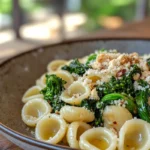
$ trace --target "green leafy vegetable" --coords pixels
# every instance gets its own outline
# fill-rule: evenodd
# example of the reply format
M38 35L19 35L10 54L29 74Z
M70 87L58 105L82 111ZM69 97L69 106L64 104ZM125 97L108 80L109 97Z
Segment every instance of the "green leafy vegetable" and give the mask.
M82 107L84 107L93 112L94 112L95 118L95 119L92 123L91 121L91 125L97 127L97 126L101 126L103 123L101 110L98 108L97 107L97 103L99 103L99 101L95 100L91 99L93 100L89 99L86 99L82 101L80 105Z
M131 71L125 76L132 78L133 78L133 74L134 75L137 73L141 74L141 69L135 64L131 66Z
M120 93L123 95L134 102L135 102L135 100L132 96L125 93Z
M118 93L110 93L112 94L108 94L104 96L101 100L102 106L105 107L107 105L114 104L114 101L119 100L124 100L125 101L125 105L128 110L133 114L136 114L137 110L137 109L136 105L132 99L130 99L122 94Z
M107 52L107 50L103 49L101 49L96 52L98 53L93 53L88 56L86 63L86 65L90 65L90 63L96 60L97 54L104 53L102 52Z
M101 98L107 94L114 93L127 93L125 94L130 95L134 97L135 95L134 89L134 85L133 82L134 84L133 76L134 74L139 73L141 74L141 70L137 65L133 65L131 71L122 76L121 79L118 79L114 77L111 78L109 82L106 82L102 84L97 86L96 88L99 96Z
M148 66L150 67L150 58L148 58L147 61Z
M89 66L83 64L78 61L78 59L74 59L69 65L69 66L66 65L61 68L62 69L68 71L68 72L77 74L81 76L86 72L87 69L88 71L89 67Z
M46 86L45 88L41 90L41 92L44 96L44 99L48 101L48 103L49 101L53 109L53 112L59 111L61 107L62 107L66 104L64 102L59 99L59 97L61 93L64 89L64 84L67 82L65 81L53 74L51 75L46 75Z
M89 55L89 56L87 60L86 65L88 65L92 62L96 60L97 54L96 53Z
M149 84L145 81L143 80L139 80L138 82L140 87L141 87L140 89L136 91L136 101L138 108L138 114L140 118L150 123L150 112L149 108L150 106L148 104L148 97L150 97L150 88Z
M97 100L92 100L94 99L90 100L92 99L86 99L82 101L80 105L82 107L84 107L88 109L89 110L94 112L96 108L96 104Z

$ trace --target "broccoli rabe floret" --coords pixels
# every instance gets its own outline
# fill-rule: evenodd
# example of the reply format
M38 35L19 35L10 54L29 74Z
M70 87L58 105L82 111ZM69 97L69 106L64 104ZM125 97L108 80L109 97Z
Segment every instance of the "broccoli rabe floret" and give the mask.
M140 87L136 92L136 99L135 97L136 101L138 110L138 114L140 118L150 123L150 107L148 103L148 99L150 96L150 86L147 82L143 80L139 80L138 83L139 87Z
M51 75L46 75L46 86L45 88L41 90L41 92L44 96L44 99L48 101L52 107L53 108L53 112L59 111L61 107L62 107L66 104L62 101L61 101L59 97L61 93L64 89L64 84L67 82L65 81L53 74Z
M82 76L86 71L86 70L90 69L88 68L90 67L84 64L80 63L78 59L74 59L69 65L69 66L66 65L61 68L63 70L65 70L71 73L74 73L79 75Z
M137 65L133 65L130 72L128 72L119 79L118 79L114 77L111 78L110 81L97 86L97 88L96 88L99 96L101 99L104 95L108 94L113 93L125 93L132 96L135 96L134 87L133 81L134 83L133 77L136 73L140 73L141 75L141 70Z
M127 72L126 78L127 77L133 78L133 74L134 75L137 73L141 74L141 69L135 64L131 66L131 70L128 74Z

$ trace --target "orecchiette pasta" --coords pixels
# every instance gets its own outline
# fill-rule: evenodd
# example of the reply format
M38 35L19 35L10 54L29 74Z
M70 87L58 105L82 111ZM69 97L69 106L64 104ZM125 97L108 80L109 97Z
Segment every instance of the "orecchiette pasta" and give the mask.
M54 74L59 77L65 81L66 81L65 88L66 88L73 83L74 79L73 81L73 78L71 74L67 72L62 70L59 70L54 72L48 73L47 74ZM44 75L47 75L45 74L47 73L43 74L39 80L37 80L37 85L38 85L43 88L46 86L46 76Z
M65 135L65 134L67 130L67 124L64 119L60 116L55 114L49 114L45 116L37 123L37 125L35 131L35 135L37 139L53 144L55 144L61 141Z
M91 128L92 127L88 124L84 122L73 122L69 125L67 133L67 140L69 144L70 147L79 149L80 148L79 145L79 139L82 134L87 130Z
M113 106L106 106L103 113L104 126L108 128L112 128L116 130L118 133L120 129L124 123L128 120L132 119L132 114L125 108L120 106L116 106L112 105Z
M100 99L96 90L96 88L95 88L91 91L90 98L92 99L99 100Z
M22 119L26 125L27 124L29 126L35 126L40 119L45 115L51 112L52 110L52 109L48 102L44 100L39 98L34 98L36 99L33 99L29 101L23 106L22 112L21 116L22 114Z
M46 87L46 73L44 74L40 77L41 78L37 80L36 83L36 84L42 88Z
M66 133L63 138L61 142L59 143L66 146L69 146L67 138L67 131ZM68 124L67 126L67 130L68 130Z
M36 86L40 86L42 88L40 81L40 79L37 79L36 82Z
M68 89L63 92L62 91L61 98L62 100L67 103L71 104L76 105L80 104L82 100L88 98L90 94L90 88L88 86L84 86L84 84L78 81L76 81L72 83L68 88Z
M65 87L66 88L72 84L74 80L73 79L72 75L66 71L65 71L60 70L55 72L51 73L54 74L59 77L65 81L66 81L66 84L64 85Z
M106 128L102 127L97 127L99 128L93 128L86 131L80 136L80 142L79 140L80 147L81 149L88 150L115 150L117 146L117 136L110 130Z
M48 64L47 68L48 72L54 72L59 70L61 66L65 65L67 61L65 60L54 60Z
M150 103L150 60L149 56L141 56L136 53L120 53L115 50L109 50L101 49L89 55L78 59L77 58L69 60L55 60L49 63L47 67L47 71L41 77L37 79L35 85L28 89L24 94L22 98L22 102L25 103L21 113L22 119L27 126L35 127L35 138L51 144L56 144L68 146L72 148L88 150L150 150L150 113L149 109ZM143 69L141 64L147 69ZM140 119L132 119L135 117Z
M62 107L60 111L60 115L68 122L80 121L89 122L93 121L94 119L94 113L82 107L69 106L66 106Z
M149 150L150 148L150 126L147 122L140 119L131 119L133 120L126 121L124 125L122 127L119 133L119 150L133 150L131 149L138 150Z
M92 73L94 74L88 74L86 77L90 80L91 80L92 83L96 83L97 80L100 80L101 76L100 78L100 75L96 74Z
M39 92L41 91L41 87L39 86L34 86L30 88L24 93L24 94L22 98L22 102L26 103L27 102L32 99L37 98L43 98L43 95Z
M79 62L84 63L86 63L87 59L87 56L84 57L79 59Z

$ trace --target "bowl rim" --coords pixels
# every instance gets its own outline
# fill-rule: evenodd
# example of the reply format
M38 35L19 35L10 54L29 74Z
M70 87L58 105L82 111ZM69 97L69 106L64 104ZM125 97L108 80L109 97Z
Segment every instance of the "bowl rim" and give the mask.
M62 41L56 43L48 44L44 44L40 46L34 47L36 48L31 48L25 51L18 53L3 60L2 61L1 63L0 61L0 67L6 63L7 63L12 60L25 54L31 53L35 51L37 51L41 49L45 49L49 47L61 46L65 45L78 43L83 42L89 42L102 41L106 42L107 41L115 41L113 40L120 41L150 41L150 38L140 38L136 37L138 38L135 37L131 38L133 37L129 38L123 38L117 37L119 38L115 37L117 38L108 37L102 38L95 37L93 38L85 38L73 39Z
M32 48L26 51L19 53L0 62L0 67L1 67L6 64L10 61L19 57L23 56L25 54L31 53L35 51L37 51L41 49L45 49L49 47L61 46L70 44L74 44L82 42L87 42L104 41L114 41L112 40L121 41L150 41L150 39L144 38L99 38L95 37L97 38L93 38L75 39L67 40L65 41L52 44L50 44L39 46L35 48ZM50 144L36 139L25 135L8 127L0 122L0 131L1 131L6 134L20 141L25 142L34 146L38 146L40 148L45 148L49 149L50 148L55 149L62 150L62 148L67 150L76 150L70 147L56 144Z
M31 144L33 146L38 146L38 148L45 148L49 149L50 148L55 149L57 148L58 150L62 150L62 148L70 150L76 150L67 146L56 144L52 144L41 141L31 137L25 135L6 126L1 123L0 124L0 131L1 131L6 134L22 142L26 142L27 144Z

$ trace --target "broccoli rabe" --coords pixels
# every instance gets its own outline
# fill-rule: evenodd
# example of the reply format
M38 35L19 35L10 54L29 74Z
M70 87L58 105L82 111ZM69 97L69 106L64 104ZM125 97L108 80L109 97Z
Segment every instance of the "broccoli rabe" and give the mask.
M80 106L83 107L87 108L89 110L94 112L96 108L96 106L97 100L92 100L94 99L90 100L92 99L85 99L81 102Z
M90 65L90 63L96 60L97 55L98 54L94 53L90 55L89 54L87 61L86 60L86 65Z
M138 82L140 89L139 88L136 92L136 101L138 108L138 114L140 118L150 123L150 107L148 103L148 99L150 96L150 86L147 82L143 80L139 80Z
M103 49L101 49L96 52L89 55L86 62L86 65L90 65L90 63L96 60L97 54L104 53L102 52L107 52L107 50Z
M141 70L140 67L139 67L135 64L131 66L131 70L128 74L127 72L126 78L127 77L133 78L133 74L134 75L137 73L141 74Z
M66 104L62 101L61 101L59 97L61 93L64 89L64 84L67 82L65 81L53 74L51 75L46 75L46 86L45 88L41 90L41 92L44 96L44 99L48 101L52 107L53 108L53 112L59 111L61 107L62 107Z
M74 73L79 75L82 76L86 71L86 70L90 69L88 68L90 67L84 64L80 63L78 59L74 59L69 65L69 66L66 65L61 68L63 70L65 70L71 73Z
M124 100L125 107L133 114L136 114L137 113L137 109L136 105L133 100L133 98L130 98L124 95L125 94L115 93L110 93L112 94L108 94L104 96L101 100L101 107L104 107L102 109L107 105L109 105L114 104L115 106L114 100L115 101L120 100Z
M141 74L141 70L137 65L133 65L130 72L129 72L124 75L119 79L118 79L114 77L111 78L110 81L97 86L97 88L96 88L99 96L101 99L104 95L108 94L113 93L125 93L132 96L135 96L134 87L133 81L134 83L133 76L134 74L139 73Z
M103 126L103 111L107 105L115 105L117 104L113 103L114 101L121 100L121 99L124 100L125 107L133 114L136 114L137 113L137 109L136 105L133 100L133 98L130 99L129 97L125 96L125 94L116 93L112 93L112 94L105 95L101 100L86 99L81 102L80 106L83 107L84 107L93 112L94 112L95 118L96 119L92 122L90 123L94 126Z
M86 99L82 101L80 105L82 107L84 107L89 110L93 112L94 112L95 117L94 121L93 121L90 123L91 125L96 127L97 126L102 126L103 122L102 118L102 114L101 110L97 107L97 104L100 102L96 100L91 99L93 100L89 99Z
M147 61L147 63L150 69L150 58L148 58Z

